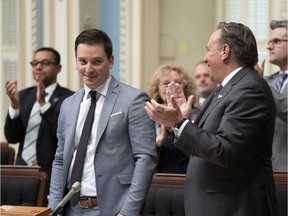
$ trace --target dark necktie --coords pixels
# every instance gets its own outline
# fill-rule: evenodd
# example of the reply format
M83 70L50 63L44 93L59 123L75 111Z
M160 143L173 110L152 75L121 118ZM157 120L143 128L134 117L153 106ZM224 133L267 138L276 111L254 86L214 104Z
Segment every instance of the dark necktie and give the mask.
M196 124L198 125L200 121L201 118L207 109L210 105L214 98L215 99L219 94L219 93L223 87L222 85L219 85L216 89L212 94L213 94L209 99L204 105L204 106L200 111L195 121L195 125Z
M89 93L91 97L91 104L84 124L77 151L72 171L70 184L71 186L77 181L81 183L83 167L88 143L93 123L95 110L96 106L96 91L90 91ZM74 195L71 199L71 203L74 207L79 200L80 196L80 190L79 192L74 194Z
M282 87L288 75L287 73L281 73L280 75L279 73L279 78L276 84L276 88L278 92L281 92Z

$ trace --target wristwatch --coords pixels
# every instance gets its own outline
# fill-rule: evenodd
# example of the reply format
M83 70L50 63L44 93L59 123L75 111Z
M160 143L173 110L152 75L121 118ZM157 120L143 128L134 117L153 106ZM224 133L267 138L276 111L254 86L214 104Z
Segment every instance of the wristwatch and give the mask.
M179 130L184 122L189 119L185 118L183 118L180 122L173 127L172 128L175 138L178 139L179 137Z

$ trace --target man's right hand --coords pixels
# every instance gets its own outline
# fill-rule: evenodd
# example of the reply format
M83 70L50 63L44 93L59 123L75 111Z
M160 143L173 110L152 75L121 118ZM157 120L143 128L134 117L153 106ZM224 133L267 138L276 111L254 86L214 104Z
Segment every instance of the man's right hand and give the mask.
M11 107L14 109L19 109L19 93L17 87L17 81L15 80L9 80L11 81L7 81L5 86L6 90L6 92L11 101Z
M37 94L36 96L37 100L42 108L43 105L45 105L45 86L42 80L36 80L37 82Z

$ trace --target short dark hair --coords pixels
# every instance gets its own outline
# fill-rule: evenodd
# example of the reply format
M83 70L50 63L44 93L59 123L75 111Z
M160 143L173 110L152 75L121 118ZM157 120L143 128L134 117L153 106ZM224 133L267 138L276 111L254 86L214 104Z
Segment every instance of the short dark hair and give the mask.
M287 29L288 20L272 20L270 23L270 28L273 30L277 28L285 28Z
M270 22L270 26L271 30L273 30L277 28L286 28L286 38L288 35L288 30L287 32L288 26L288 20L273 20Z
M229 22L231 23L220 22L218 25L217 29L221 29L222 33L220 39L223 43L228 44L232 51L232 53L235 58L241 65L245 65L254 67L258 61L258 53L256 40L254 35L250 29L246 26L240 23Z
M111 40L107 34L103 31L95 28L91 29L90 29L82 31L77 37L75 41L75 57L77 54L77 49L79 44L84 44L93 45L100 44L104 46L104 49L108 59L112 56L113 52L113 45Z
M40 47L42 48L38 48L34 53L34 57L36 53L40 51L47 51L53 53L54 57L54 62L55 60L56 65L59 65L61 61L61 58L59 52L54 49L55 48L47 47Z

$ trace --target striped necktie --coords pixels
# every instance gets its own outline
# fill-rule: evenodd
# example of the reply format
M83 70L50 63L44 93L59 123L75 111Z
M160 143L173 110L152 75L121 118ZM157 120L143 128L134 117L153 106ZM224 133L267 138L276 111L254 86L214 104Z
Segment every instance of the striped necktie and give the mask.
M31 111L27 127L25 136L23 150L22 154L22 158L26 161L27 165L37 165L36 152L36 145L38 134L39 129L41 121L40 110L40 104L36 101L33 106L32 111Z
M288 75L287 73L280 73L279 76L279 78L276 84L276 88L278 92L281 92L282 87Z

